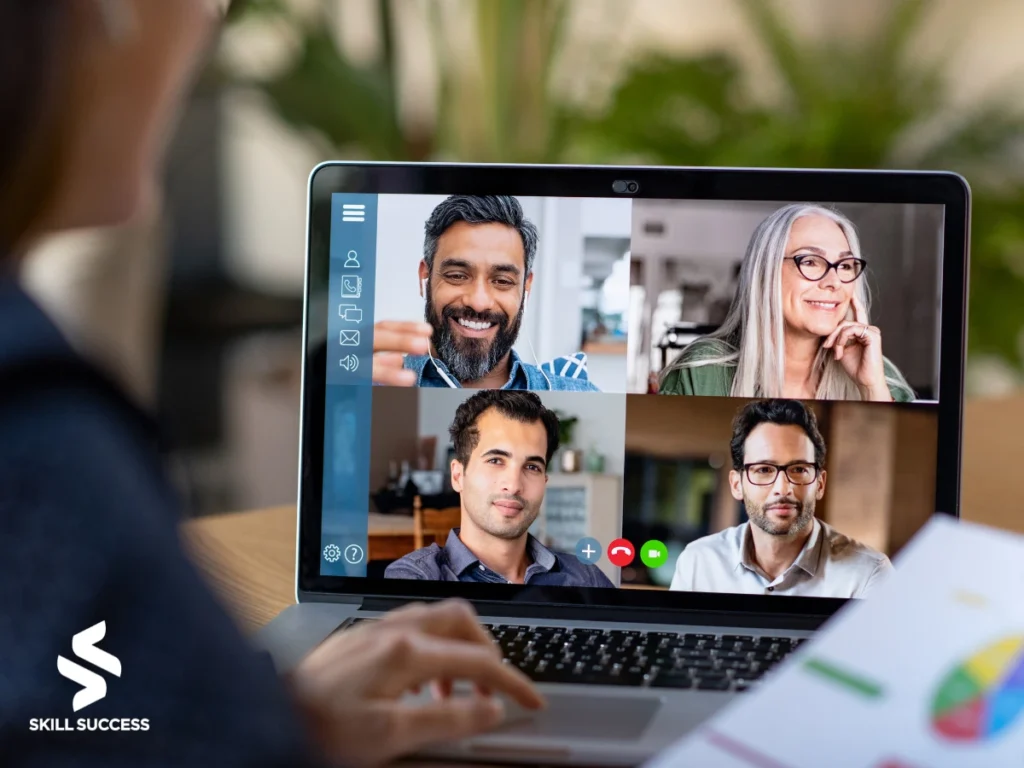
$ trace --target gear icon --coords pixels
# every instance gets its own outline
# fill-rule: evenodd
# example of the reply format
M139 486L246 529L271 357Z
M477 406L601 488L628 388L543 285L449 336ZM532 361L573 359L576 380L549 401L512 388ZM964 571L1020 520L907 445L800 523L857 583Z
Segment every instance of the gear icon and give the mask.
M328 544L324 550L324 557L327 562L334 563L340 559L342 554L341 550L336 544Z

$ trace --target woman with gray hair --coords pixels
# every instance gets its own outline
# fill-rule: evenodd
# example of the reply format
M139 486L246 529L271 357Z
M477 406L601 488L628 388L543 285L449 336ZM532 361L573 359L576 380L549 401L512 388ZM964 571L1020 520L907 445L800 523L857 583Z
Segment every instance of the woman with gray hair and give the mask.
M661 394L903 402L914 400L915 394L897 368L882 355L882 335L869 321L870 296L863 275L866 266L854 226L845 216L831 209L811 204L790 204L775 211L758 225L751 239L741 267L738 290L723 325L713 333L694 342L662 372L659 389Z

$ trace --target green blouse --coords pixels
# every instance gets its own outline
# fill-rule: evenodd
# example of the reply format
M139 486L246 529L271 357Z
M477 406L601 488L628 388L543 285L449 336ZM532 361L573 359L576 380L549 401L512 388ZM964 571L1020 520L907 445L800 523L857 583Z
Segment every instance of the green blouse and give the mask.
M659 394L729 397L736 367L728 365L704 365L694 367L678 368L671 371L665 376L659 387ZM911 402L915 395L900 372L889 360L884 359L884 369L886 378L890 381L889 391L896 402ZM688 360L695 361L713 356L716 352L717 343L708 341L696 341L683 353ZM893 386L893 381L902 383L902 386Z

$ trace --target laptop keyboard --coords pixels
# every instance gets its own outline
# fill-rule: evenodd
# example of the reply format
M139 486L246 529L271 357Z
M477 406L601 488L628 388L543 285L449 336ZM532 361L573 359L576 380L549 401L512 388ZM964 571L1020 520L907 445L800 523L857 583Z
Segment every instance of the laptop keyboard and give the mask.
M763 675L797 648L803 640L784 637L610 630L495 624L484 624L503 651L506 663L514 664L535 682L630 686L637 687L730 691L745 691L757 683Z

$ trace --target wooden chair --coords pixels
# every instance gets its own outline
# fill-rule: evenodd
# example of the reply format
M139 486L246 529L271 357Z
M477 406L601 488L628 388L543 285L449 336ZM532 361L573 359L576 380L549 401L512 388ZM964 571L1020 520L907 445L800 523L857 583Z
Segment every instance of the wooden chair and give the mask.
M413 508L414 538L414 548L418 550L433 543L443 547L451 529L459 527L461 519L461 507L432 508L423 506L421 498L418 494L414 499Z

